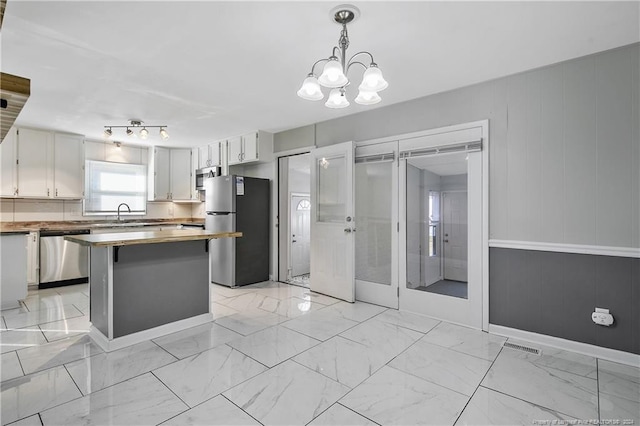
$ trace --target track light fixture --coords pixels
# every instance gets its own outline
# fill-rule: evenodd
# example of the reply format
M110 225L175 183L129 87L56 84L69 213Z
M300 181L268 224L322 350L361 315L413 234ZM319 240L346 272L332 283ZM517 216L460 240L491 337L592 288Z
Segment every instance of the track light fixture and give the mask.
M130 137L135 137L136 135L135 130L140 129L138 132L138 136L142 139L147 139L149 135L148 128L158 128L160 137L164 140L168 139L169 135L166 129L168 127L165 125L145 125L143 121L135 119L129 120L129 125L124 125L104 126L104 136L107 140L113 135L112 128L126 128L126 135Z
M347 60L346 52L349 45L349 39L346 25L359 17L360 13L359 9L352 5L340 5L331 10L331 19L342 26L338 46L334 46L332 54L329 58L317 60L312 66L311 71L304 80L302 86L296 94L303 99L315 101L323 99L324 95L321 90L321 86L332 89L325 104L329 108L343 108L351 105L345 96L346 88L350 83L347 75L352 66L357 65L365 69L355 102L362 105L372 105L381 101L378 92L388 87L388 83L384 79L380 70L375 62L372 54L366 51L357 52ZM319 63L325 63L322 72L318 77L315 72L315 68ZM359 58L363 55L368 56L370 60L368 67Z

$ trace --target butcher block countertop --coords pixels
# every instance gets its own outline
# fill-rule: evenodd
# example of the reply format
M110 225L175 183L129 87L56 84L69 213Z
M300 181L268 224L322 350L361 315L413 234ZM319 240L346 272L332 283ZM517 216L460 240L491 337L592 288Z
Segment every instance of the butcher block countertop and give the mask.
M78 243L82 245L94 247L119 246L174 242L200 240L223 238L231 238L242 237L242 232L213 232L201 230L173 230L149 231L131 232L100 234L70 235L65 237L66 240Z

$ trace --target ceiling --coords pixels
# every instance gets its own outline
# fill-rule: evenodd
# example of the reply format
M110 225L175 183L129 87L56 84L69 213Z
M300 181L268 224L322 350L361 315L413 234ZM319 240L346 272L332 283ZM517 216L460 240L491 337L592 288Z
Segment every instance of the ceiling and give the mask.
M389 88L380 93L384 101L374 106L353 105L343 110L329 110L320 102L304 101L295 94L314 61L329 55L338 38L340 27L329 19L329 10L339 2L270 2L92 1L8 1L1 35L2 71L31 79L31 95L16 124L76 133L101 140L104 125L126 125L129 118L141 119L150 125L167 125L171 138L164 143L155 133L146 141L128 139L121 130L114 130L115 139L130 143L175 146L195 146L256 130L276 132L441 92L639 41L639 2L353 2L362 11L359 19L349 26L350 54L363 50L371 51L389 83ZM355 68L348 76L359 82L361 70ZM356 83L347 91L351 101L355 96Z

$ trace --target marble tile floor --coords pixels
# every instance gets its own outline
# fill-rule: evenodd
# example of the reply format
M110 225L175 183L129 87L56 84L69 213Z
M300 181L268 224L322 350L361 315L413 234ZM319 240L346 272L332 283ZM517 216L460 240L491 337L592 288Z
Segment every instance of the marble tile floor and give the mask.
M84 285L30 292L22 307L0 312L1 385L0 424L37 425L109 424L114 425L362 425L593 424L640 424L640 368L516 340L509 341L541 349L539 356L501 346L508 339L426 317L363 303L350 304L286 284L268 282L234 289L211 285L212 322L106 354L88 338L88 287Z

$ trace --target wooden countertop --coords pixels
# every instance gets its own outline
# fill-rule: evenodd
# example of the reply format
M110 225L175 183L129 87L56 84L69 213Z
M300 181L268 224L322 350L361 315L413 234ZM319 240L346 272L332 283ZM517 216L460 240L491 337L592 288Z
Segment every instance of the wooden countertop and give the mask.
M150 226L166 226L182 224L204 224L204 219L181 218L163 219L146 219L130 219L120 222L113 220L88 220L66 221L42 221L20 222L0 222L0 232L26 232L46 230L65 230L88 229L100 229L109 228L110 223L114 227L126 226L128 224L135 226L141 223L144 223Z
M94 247L117 246L174 242L223 238L229 238L242 237L242 232L227 232L219 233L201 230L184 230L172 230L152 231L130 232L116 233L75 235L65 236L65 240L75 242L82 245Z

